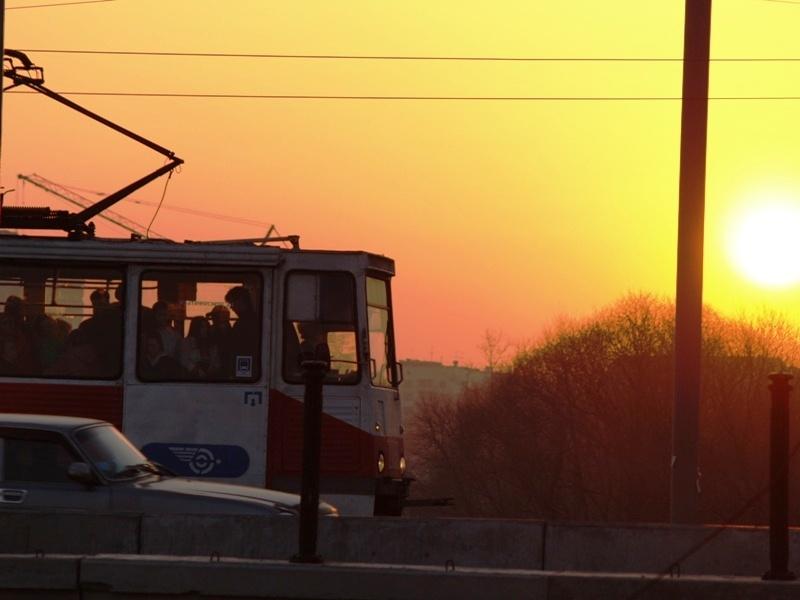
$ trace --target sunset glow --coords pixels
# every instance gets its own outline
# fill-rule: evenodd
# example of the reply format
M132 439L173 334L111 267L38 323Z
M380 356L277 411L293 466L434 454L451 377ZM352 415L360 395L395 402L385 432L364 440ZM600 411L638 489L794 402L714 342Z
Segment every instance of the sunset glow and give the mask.
M779 287L790 285L800 281L800 204L778 203L765 202L759 205L755 205L742 213L730 232L729 245L730 255L736 266L745 277L761 285Z
M6 46L23 50L44 69L47 85L59 92L189 94L185 97L103 95L72 98L170 149L187 161L171 182L152 229L178 240L259 236L273 223L281 234L299 234L304 248L367 250L396 259L394 295L399 356L481 364L480 342L486 330L501 331L514 343L533 339L561 316L584 316L632 291L675 297L683 2L597 1L472 3L416 0L400 4L365 1L280 3L269 0L238 0L229 6L207 0L120 0L102 3L8 11L5 27ZM800 96L800 61L712 61L706 192L705 302L727 314L768 307L798 318L791 283L798 278L789 236L765 233L789 225L743 211L736 232L728 222L744 192L776 180L791 195L800 196L800 101L775 98ZM66 208L58 199L16 181L17 174L37 173L56 182L89 190L114 191L160 164L159 157L39 96L7 93L3 110L2 185L17 190L6 201ZM800 4L758 0L714 3L711 58L799 58ZM48 50L388 56L392 60L44 53ZM136 194L144 203L125 202L115 207L129 219L148 224L165 188L161 179ZM529 57L532 61L400 60L405 57ZM285 94L439 99L326 99L255 97ZM224 214L239 221L196 217L180 209ZM190 94L242 95L247 98L194 97ZM121 234L98 220L101 235ZM8 7L38 3L31 0L8 0ZM752 210L771 198L755 194Z

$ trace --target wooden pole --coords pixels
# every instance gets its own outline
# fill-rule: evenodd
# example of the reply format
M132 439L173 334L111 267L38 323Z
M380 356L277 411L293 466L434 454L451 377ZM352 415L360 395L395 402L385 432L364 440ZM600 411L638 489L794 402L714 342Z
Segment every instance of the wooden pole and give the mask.
M678 247L676 291L675 358L675 391L673 417L671 491L671 523L692 523L698 521L698 444L701 377L703 246L709 67L711 11L711 0L686 0L681 128Z

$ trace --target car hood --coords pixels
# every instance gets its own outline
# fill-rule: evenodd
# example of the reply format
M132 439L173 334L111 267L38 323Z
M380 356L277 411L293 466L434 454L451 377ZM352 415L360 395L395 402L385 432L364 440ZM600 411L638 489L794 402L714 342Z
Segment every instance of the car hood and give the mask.
M300 502L300 495L274 490L261 488L178 477L161 477L161 478L142 481L137 482L136 487L154 492L209 498L235 500L257 504L266 504L295 512L299 512ZM337 510L328 503L320 501L320 514L336 514Z

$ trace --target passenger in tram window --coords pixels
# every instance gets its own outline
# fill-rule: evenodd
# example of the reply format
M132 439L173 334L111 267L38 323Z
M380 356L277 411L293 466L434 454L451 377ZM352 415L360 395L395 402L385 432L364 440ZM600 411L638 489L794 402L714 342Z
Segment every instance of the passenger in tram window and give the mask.
M225 306L220 304L214 306L210 312L206 314L206 318L210 320L210 336L218 342L230 335L231 328L230 317L230 310Z
M181 365L191 378L203 379L217 375L221 369L219 350L210 337L210 327L206 318L197 315L191 319L187 337L180 342L179 356Z
M161 336L153 332L145 335L144 344L144 352L140 364L140 375L142 379L152 381L173 380L182 378L184 372L179 362L173 357L166 353L163 345Z
M93 376L107 377L115 375L119 370L121 359L121 342L122 322L119 314L110 304L108 291L104 289L95 289L90 296L93 309L93 315L81 323L77 329L71 334L70 338L76 346L85 344L91 346L97 364Z
M327 336L321 323L313 322L298 322L297 328L300 338L300 352L297 360L301 361L310 358L317 360L325 360L330 362L330 350L327 341Z
M49 369L57 360L65 350L66 342L66 337L62 337L59 332L56 320L45 314L40 314L35 317L33 325L35 357L37 372L43 373Z
M230 311L225 305L215 305L210 312L205 315L210 322L209 335L211 343L217 348L219 356L220 364L226 366L233 363L231 356L231 335L232 327L230 321Z
M6 299L3 313L0 317L0 339L9 339L14 348L13 352L15 356L13 363L17 373L29 373L33 365L33 355L30 337L30 331L24 316L24 301L17 296L11 295Z
M229 289L224 300L229 303L237 318L231 330L230 347L234 362L237 356L255 358L258 348L260 326L258 316L255 311L249 291L243 285ZM234 364L230 364L234 373L238 372Z
M24 302L22 298L14 295L9 295L6 299L2 319L7 327L12 328L22 333L25 327L24 306Z
M8 336L0 336L0 375L18 375L23 373L24 369L21 363L21 357L17 341L14 337Z
M121 311L125 301L125 285L124 281L120 282L114 292L115 302L110 305L120 311Z
M153 332L160 337L164 353L174 358L177 358L178 345L182 337L171 325L168 307L166 302L160 300L155 302L152 308L153 324Z
M93 315L96 316L106 310L110 305L110 300L108 291L104 289L95 289L90 295L90 299L93 309Z
M89 340L88 335L79 328L71 333L67 341L66 348L49 369L45 370L44 375L87 378L105 375L97 350Z

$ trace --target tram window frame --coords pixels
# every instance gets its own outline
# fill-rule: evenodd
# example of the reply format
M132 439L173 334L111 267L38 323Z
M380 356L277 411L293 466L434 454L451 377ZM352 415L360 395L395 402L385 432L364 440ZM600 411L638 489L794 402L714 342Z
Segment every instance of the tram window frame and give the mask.
M281 346L282 350L281 361L281 374L284 381L291 384L304 384L302 373L293 372L289 371L289 336L290 330L297 335L294 323L304 322L289 320L289 298L290 288L289 281L293 275L310 275L335 274L348 276L351 284L352 300L352 328L356 370L353 378L341 381L332 379L326 375L323 385L348 386L355 386L361 383L364 371L363 364L361 360L361 337L359 333L359 318L357 284L355 275L351 272L346 270L296 269L286 272L283 281L283 304L281 310ZM328 321L332 324L341 323L343 321ZM325 324L322 320L316 322ZM332 359L333 364L338 361Z
M112 302L117 287L124 290L128 282L128 271L126 265L97 263L77 264L66 262L0 262L0 288L24 287L24 276L40 272L44 281L43 288L44 301L31 303L26 300L24 290L18 297L31 306L42 306L41 313L57 320L81 319L67 334L68 338L94 316L90 293L86 304L66 304L58 302L58 293L70 288L59 285L59 281L78 280L82 283L74 288L86 291L103 289L108 292L110 306L118 305L121 309L118 325L118 345L111 349L116 355L116 363L104 373L102 368L96 368L94 372L73 374L63 365L64 371L52 370L58 360L69 358L65 344L58 357L46 368L30 369L17 373L5 372L0 374L0 378L36 379L80 381L118 381L124 373L124 352L126 339L125 322L125 301L124 296L118 303ZM75 314L61 314L52 310L58 307L82 311ZM4 314L7 298L18 294L11 293L0 303L0 320ZM19 279L19 283L9 283L14 279ZM93 284L105 281L105 286ZM87 344L79 344L72 347L79 347Z
M372 372L372 361L375 360L375 373L370 372L372 386L389 389L397 389L399 385L396 352L396 344L394 328L394 313L392 299L391 278L367 272L365 279L365 294L367 317L367 343L369 351L369 358ZM386 327L383 333L385 337L383 354L385 359L385 371L379 368L373 350L371 335L373 331L370 327L370 308L386 312ZM370 301L370 280L374 280L383 284L383 293L385 293L385 304L379 304ZM381 373L385 373L385 377L381 378Z
M153 268L142 271L138 279L137 288L137 320L135 336L135 372L138 380L146 384L177 383L216 384L250 384L258 382L263 376L262 364L266 348L264 326L265 321L264 276L258 271L221 270L217 269L209 270L188 267L175 269ZM234 374L229 376L203 377L184 375L174 377L156 378L148 377L142 374L144 333L143 328L143 308L153 309L144 306L143 301L144 283L148 281L157 282L159 276L181 277L195 283L210 283L224 285L230 290L253 282L257 287L257 293L251 298L255 303L254 310L258 320L258 331L256 351L250 363L253 374L249 377L238 377ZM230 310L230 305L223 300L213 306L224 306ZM188 334L181 339L187 339Z

